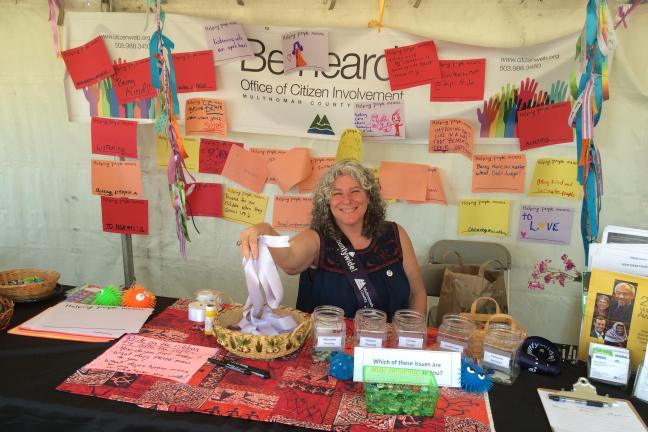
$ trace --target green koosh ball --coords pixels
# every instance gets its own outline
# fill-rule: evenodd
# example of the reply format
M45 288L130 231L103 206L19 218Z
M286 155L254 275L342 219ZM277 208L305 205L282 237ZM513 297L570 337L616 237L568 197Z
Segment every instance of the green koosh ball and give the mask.
M121 290L113 285L106 285L97 293L95 298L93 304L97 305L112 306L117 306L121 305L122 298L122 294Z

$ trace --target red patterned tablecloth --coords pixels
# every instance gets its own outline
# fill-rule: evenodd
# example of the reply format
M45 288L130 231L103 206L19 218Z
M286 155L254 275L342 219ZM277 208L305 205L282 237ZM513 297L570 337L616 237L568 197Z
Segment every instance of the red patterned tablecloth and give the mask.
M247 364L269 370L272 378L266 380L206 364L196 373L188 384L184 384L156 377L82 368L64 381L57 390L136 404L141 407L167 411L192 412L287 424L320 430L351 431L380 430L439 431L455 432L462 431L486 432L492 430L488 399L481 394L473 394L450 388L442 388L434 417L390 416L366 413L362 384L336 380L327 374L327 362L313 363L310 354L310 341L307 340L301 350L282 360L266 361L244 360ZM206 346L219 347L214 337L208 336L187 319L187 300L178 300L143 327L139 334L164 340ZM353 335L350 327L346 335ZM436 334L431 331L432 341Z

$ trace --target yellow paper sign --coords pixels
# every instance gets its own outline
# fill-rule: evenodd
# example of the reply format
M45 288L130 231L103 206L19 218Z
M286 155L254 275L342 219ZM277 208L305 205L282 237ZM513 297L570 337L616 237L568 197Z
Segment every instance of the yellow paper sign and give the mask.
M195 98L186 100L185 113L185 133L188 135L213 135L226 137L227 133L227 119L224 102L223 100L202 98Z
M508 236L509 230L509 208L510 204L508 200L465 199L460 201L459 210L458 234L463 236L470 235L487 235L501 237Z
M578 200L581 188L577 180L577 164L575 160L551 158L538 159L535 169L533 178L529 192L529 196L544 196L555 197L573 200Z
M225 194L223 205L223 218L227 220L239 223L252 225L263 222L265 217L265 213L268 201L268 197L260 194L256 194L233 188L227 188Z
M361 158L362 138L362 134L357 128L347 128L341 135L338 146L336 156L336 161L340 161L350 159L359 161Z
M188 155L188 156L184 161L188 170L195 172L198 172L199 148L199 142L198 138L185 136L183 139L184 147ZM159 167L167 167L171 152L170 146L166 136L158 133L156 143L156 162Z

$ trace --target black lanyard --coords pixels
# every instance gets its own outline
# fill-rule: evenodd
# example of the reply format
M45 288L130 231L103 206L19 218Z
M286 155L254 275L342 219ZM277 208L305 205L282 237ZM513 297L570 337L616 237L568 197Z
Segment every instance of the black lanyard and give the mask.
M342 240L335 239L337 246L337 254L349 282L355 295L360 308L376 308L377 295L375 290L361 261L355 257L356 252L346 236L342 236Z

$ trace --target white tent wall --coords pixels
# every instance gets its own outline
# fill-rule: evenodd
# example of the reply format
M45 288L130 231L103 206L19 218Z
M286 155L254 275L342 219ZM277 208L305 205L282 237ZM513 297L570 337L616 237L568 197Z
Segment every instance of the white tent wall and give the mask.
M64 65L53 53L46 0L0 0L0 51L4 59L0 74L0 196L0 269L36 267L59 270L63 285L123 283L123 272L120 235L102 233L99 197L90 194L90 124L68 122L63 84ZM150 236L132 236L136 279L159 295L189 297L200 287L225 291L238 301L244 300L246 293L236 241L243 226L220 219L197 218L199 236L193 230L186 263L180 259L173 212L169 204L165 172L156 167L154 134L150 124L138 127L138 141L142 163L144 198L149 200ZM611 98L604 105L602 118L594 133L603 159L605 186L601 223L648 228L648 193L644 190L648 179L648 58L644 44L648 37L648 5L642 5L629 19L629 29L618 28L619 43L611 72ZM557 342L576 343L580 319L580 286L575 283L531 293L526 286L533 264L546 257L558 262L565 252L582 268L585 263L579 230L580 203L502 193L502 198L512 200L509 238L475 237L465 239L501 242L514 255L511 279L511 312L533 334L543 335ZM584 21L586 1L530 0L423 0L417 9L406 0L388 1L383 22L384 26L437 39L482 46L512 47L539 43L579 31ZM429 247L439 239L456 239L457 201L470 197L470 163L464 156L429 154L425 145L374 143L364 148L365 162L376 167L382 160L425 163L440 167L449 205L409 205L401 202L389 205L388 217L404 226L411 236L419 261L425 261ZM245 0L242 7L233 0L170 0L164 7L168 12L250 23L308 27L365 27L368 21L377 17L377 0L338 0L332 12L321 0L281 1ZM517 242L515 234L520 203L576 207L571 245L565 247ZM336 147L333 141L233 133L228 137L245 143L247 147L308 147L315 156L334 155ZM574 145L561 145L528 154L527 187L537 157L575 157ZM489 144L478 141L475 153L517 152L517 146ZM294 305L298 278L282 275L286 293L283 304ZM113 3L121 11L143 11L144 1L122 0ZM66 2L69 8L99 10L97 0ZM228 180L197 174L198 181L219 181L233 186ZM280 192L274 184L263 189L271 197ZM265 220L272 220L272 199ZM610 8L614 15L617 3L611 1Z

